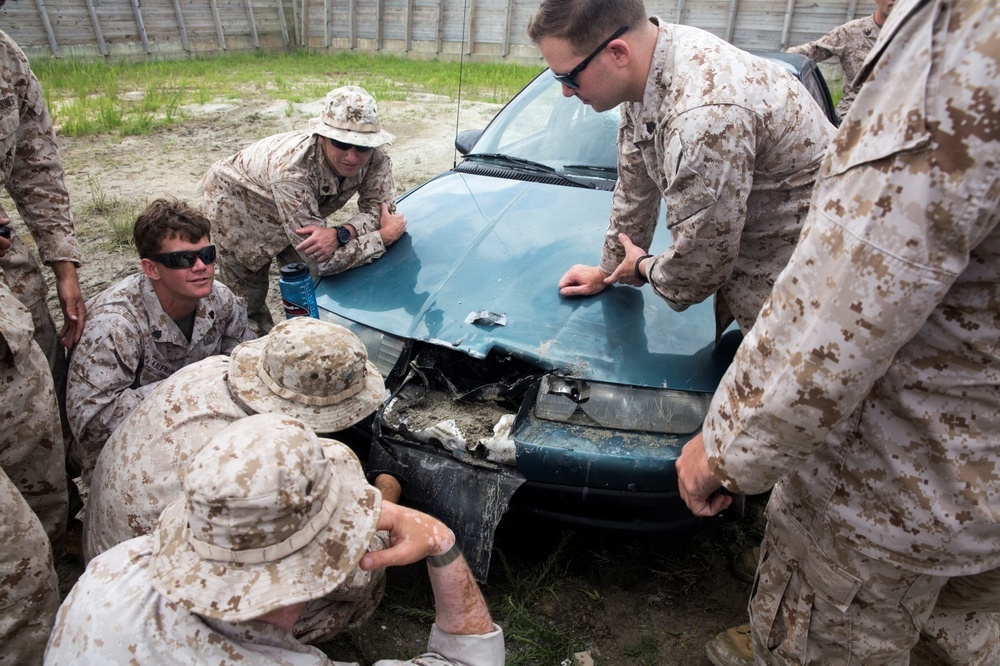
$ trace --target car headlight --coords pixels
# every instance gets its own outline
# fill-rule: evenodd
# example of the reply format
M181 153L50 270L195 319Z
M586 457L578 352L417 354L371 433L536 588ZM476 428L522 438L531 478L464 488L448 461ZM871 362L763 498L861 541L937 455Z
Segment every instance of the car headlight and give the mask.
M536 417L546 420L632 431L640 431L679 435L693 433L700 428L710 406L712 395L663 389L639 388L547 375L542 378L534 408Z
M366 348L369 360L376 366L384 378L388 376L396 364L405 346L405 340L363 325L326 310L320 309L320 319L348 328L359 338Z

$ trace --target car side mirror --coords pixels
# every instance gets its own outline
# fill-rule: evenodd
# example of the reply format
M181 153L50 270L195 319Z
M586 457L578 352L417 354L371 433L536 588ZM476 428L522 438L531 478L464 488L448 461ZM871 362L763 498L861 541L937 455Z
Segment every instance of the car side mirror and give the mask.
M454 144L457 151L463 156L468 154L482 135L484 130L479 129L475 130L466 130L459 133L456 138Z

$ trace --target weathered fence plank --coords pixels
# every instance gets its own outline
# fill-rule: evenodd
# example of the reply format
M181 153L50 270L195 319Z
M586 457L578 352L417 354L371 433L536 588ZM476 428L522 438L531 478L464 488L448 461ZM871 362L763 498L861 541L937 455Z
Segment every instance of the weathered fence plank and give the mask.
M525 28L540 0L328 0L174 0L47 0L35 0L35 4L7 3L0 12L0 27L11 35L30 56L186 56L220 50L302 47L312 50L415 53L430 56L539 61L537 50L527 37ZM749 50L776 50L815 39L845 21L875 9L869 0L665 0L647 0L647 13L683 24L700 27ZM291 6L291 21L286 21L287 3Z

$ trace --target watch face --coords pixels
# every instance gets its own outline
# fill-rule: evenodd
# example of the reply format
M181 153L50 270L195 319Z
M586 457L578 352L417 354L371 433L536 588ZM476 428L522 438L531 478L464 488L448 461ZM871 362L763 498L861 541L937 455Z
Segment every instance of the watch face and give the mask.
M351 241L351 235L349 230L342 226L338 226L336 229L337 233L337 239L341 245L345 245Z

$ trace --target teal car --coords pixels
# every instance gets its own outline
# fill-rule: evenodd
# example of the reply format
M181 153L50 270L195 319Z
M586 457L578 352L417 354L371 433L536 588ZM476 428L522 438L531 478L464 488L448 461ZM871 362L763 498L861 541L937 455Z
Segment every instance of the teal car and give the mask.
M505 512L524 512L573 524L634 532L690 531L699 525L679 497L674 463L684 443L699 430L714 391L742 338L734 326L716 345L712 303L704 302L678 314L650 290L616 285L591 298L561 298L556 283L571 264L596 262L604 239L616 177L617 110L599 113L571 98L565 98L557 81L543 72L507 104L485 130L460 133L455 146L465 158L453 168L402 196L397 205L408 221L407 233L376 262L321 280L316 289L321 318L351 328L366 345L370 357L385 376L391 397L363 429L370 442L369 469L391 471L405 480L403 502L439 516L453 527L479 579L486 580L494 529ZM812 61L780 55L796 75L820 76ZM662 227L650 252L661 253L671 240Z

